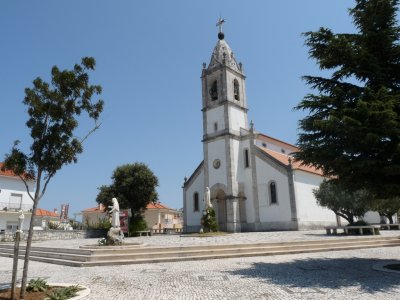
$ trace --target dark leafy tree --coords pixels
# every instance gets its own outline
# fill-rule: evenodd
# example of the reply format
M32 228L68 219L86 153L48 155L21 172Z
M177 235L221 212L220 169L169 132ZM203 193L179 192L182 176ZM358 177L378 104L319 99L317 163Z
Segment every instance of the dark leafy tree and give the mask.
M358 32L353 34L336 34L326 28L321 28L316 32L305 32L310 57L316 60L321 70L332 70L331 76L327 78L306 75L303 80L317 92L305 96L296 109L309 111L309 115L299 122L301 131L298 141L300 152L296 153L296 158L304 162L322 169L327 176L335 176L354 190L367 189L381 198L392 198L399 195L400 187L400 45L399 37L400 29L397 24L396 15L398 8L398 0L356 0L356 6L348 11Z
M132 164L127 164L117 167L114 171L112 177L112 184L108 186L103 185L99 189L99 193L96 199L97 202L109 206L111 202L111 198L114 197L118 198L119 206L122 208L130 208L134 217L130 220L134 220L136 215L140 215L149 203L157 201L158 195L155 188L158 186L158 179L148 167L143 163L136 163Z
M11 170L20 177L33 201L33 207L32 216L35 215L38 204L45 192L50 181L64 165L77 162L77 155L83 151L82 142L92 133L99 128L98 120L103 108L103 101L92 102L92 96L101 94L101 85L90 85L88 71L95 70L95 59L90 57L84 57L80 64L76 64L72 70L60 70L55 65L51 71L51 83L47 83L38 77L33 82L33 88L26 88L23 103L27 106L29 118L26 124L29 129L33 141L30 147L30 153L25 153L17 147L19 142L15 142L11 152L6 156L3 168ZM27 242L22 281L21 299L24 298L26 287L30 252L33 233L33 218L31 218ZM94 120L94 126L87 135L81 138L74 136L74 132L79 124L78 118L83 112L87 113L90 119ZM29 192L27 181L35 178L36 183L34 196Z
M320 185L319 189L315 189L313 192L318 204L331 210L337 215L347 220L350 224L354 224L354 217L362 217L368 210L366 204L370 196L365 190L363 192L362 190L354 192L347 189L343 186L337 181L333 180L324 180Z
M395 198L383 199L374 199L374 201L371 201L370 208L370 210L376 211L382 216L386 217L389 221L390 224L394 224L393 215L399 213L400 209L400 197L393 197Z

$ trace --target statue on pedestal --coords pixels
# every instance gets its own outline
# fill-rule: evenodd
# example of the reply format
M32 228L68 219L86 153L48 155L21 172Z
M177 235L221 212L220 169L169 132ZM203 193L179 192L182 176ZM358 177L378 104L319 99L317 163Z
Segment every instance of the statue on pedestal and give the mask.
M109 230L107 234L107 241L109 245L121 245L123 241L124 237L123 233L120 229L120 211L118 202L117 198L112 198L112 200L113 206L109 206L109 208L111 208L109 212L112 216L111 222L111 226L112 226Z
M113 206L110 206L108 207L112 209L108 212L113 215L112 216L111 226L115 228L119 228L120 226L120 217L119 219L120 213L119 206L117 198L112 198L112 200Z

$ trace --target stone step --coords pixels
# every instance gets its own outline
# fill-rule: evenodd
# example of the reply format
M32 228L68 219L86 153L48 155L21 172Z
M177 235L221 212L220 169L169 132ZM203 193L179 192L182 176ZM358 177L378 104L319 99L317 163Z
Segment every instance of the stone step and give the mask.
M327 251L381 247L400 246L400 239L396 237L388 238L372 238L340 239L294 242L268 243L236 244L226 245L210 245L179 247L168 247L162 248L158 247L132 248L129 252L121 247L117 249L112 248L87 250L81 251L78 249L66 249L39 247L32 247L30 255L32 260L64 265L75 266L89 266L102 265L125 264L144 263L170 261L238 257L268 255L276 255L311 252ZM0 245L0 256L13 257L13 252L12 245ZM24 247L21 248L19 256L23 259Z
M272 251L262 251L250 253L235 253L231 254L223 253L206 254L194 256L182 256L177 253L178 255L171 257L164 257L164 255L154 258L125 259L98 261L78 262L41 258L37 259L38 261L47 262L49 263L66 265L78 267L103 266L120 265L132 264L153 263L184 261L231 258L244 257L260 256L283 255L292 254L309 253L329 251L349 250L362 249L381 247L387 247L400 246L400 244L396 245L392 243L390 244L382 244L378 246L370 244L371 245L345 246L340 246L327 248L325 247L321 248L303 249L280 250Z
M91 253L82 255L83 254L76 254L62 253L50 251L36 251L36 249L31 249L30 256L33 257L42 257L59 259L77 261L88 261ZM7 249L5 248L1 249L0 247L0 255L3 254L9 254L12 258L14 251L14 249ZM20 249L19 251L19 255L25 255L25 249Z
M170 248L166 251L158 251L158 249L147 249L147 251L131 253L121 253L103 254L94 253L91 257L90 261L101 261L125 259L157 258L161 255L164 257L175 257L177 254L181 257L187 257L200 256L205 254L210 255L222 253L227 254L255 253L259 252L280 251L289 251L292 249L304 250L318 248L332 248L346 246L358 246L360 243L353 242L344 244L340 242L334 243L315 243L295 246L291 245L257 246L244 246L238 247L238 246L227 248L201 248L193 249L175 248L177 249ZM362 243L363 246L375 245L375 246L392 244L400 246L400 241L396 240L391 241L366 241Z

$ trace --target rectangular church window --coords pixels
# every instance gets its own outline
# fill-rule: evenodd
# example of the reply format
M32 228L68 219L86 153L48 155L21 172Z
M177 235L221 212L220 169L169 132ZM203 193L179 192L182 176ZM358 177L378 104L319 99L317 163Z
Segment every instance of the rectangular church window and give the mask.
M245 149L244 152L244 160L245 168L248 168L249 166L249 153L248 149Z
M199 195L196 191L194 194L194 209L195 213L197 211L199 211Z

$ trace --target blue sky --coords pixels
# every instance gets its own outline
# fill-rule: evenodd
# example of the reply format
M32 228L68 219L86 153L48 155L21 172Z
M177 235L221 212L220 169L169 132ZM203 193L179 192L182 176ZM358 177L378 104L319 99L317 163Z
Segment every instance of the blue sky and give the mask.
M215 24L220 14L227 20L224 28L225 38L243 65L247 79L246 84L249 109L249 120L253 120L256 130L290 143L296 143L299 119L304 115L292 109L309 90L301 79L301 75L317 75L321 73L314 61L309 59L301 32L316 30L322 26L331 28L335 32L353 32L354 28L347 10L355 1L309 0L285 0L222 1L216 0L188 1L181 0L103 1L0 1L0 99L1 103L0 134L0 161L10 149L14 140L22 140L21 148L29 149L29 130L24 126L27 119L26 108L22 103L25 88L32 86L33 79L39 76L48 81L51 67L70 68L84 56L94 56L98 67L91 77L92 83L102 85L105 108L101 118L102 126L86 142L77 164L66 166L55 176L39 206L46 209L60 208L61 203L69 203L71 213L96 205L97 187L111 182L111 174L117 166L138 161L146 163L159 179L158 193L161 202L173 208L182 208L182 190L183 178L190 175L202 159L201 71L203 61L208 63L217 40L217 28ZM83 122L82 133L90 124Z

